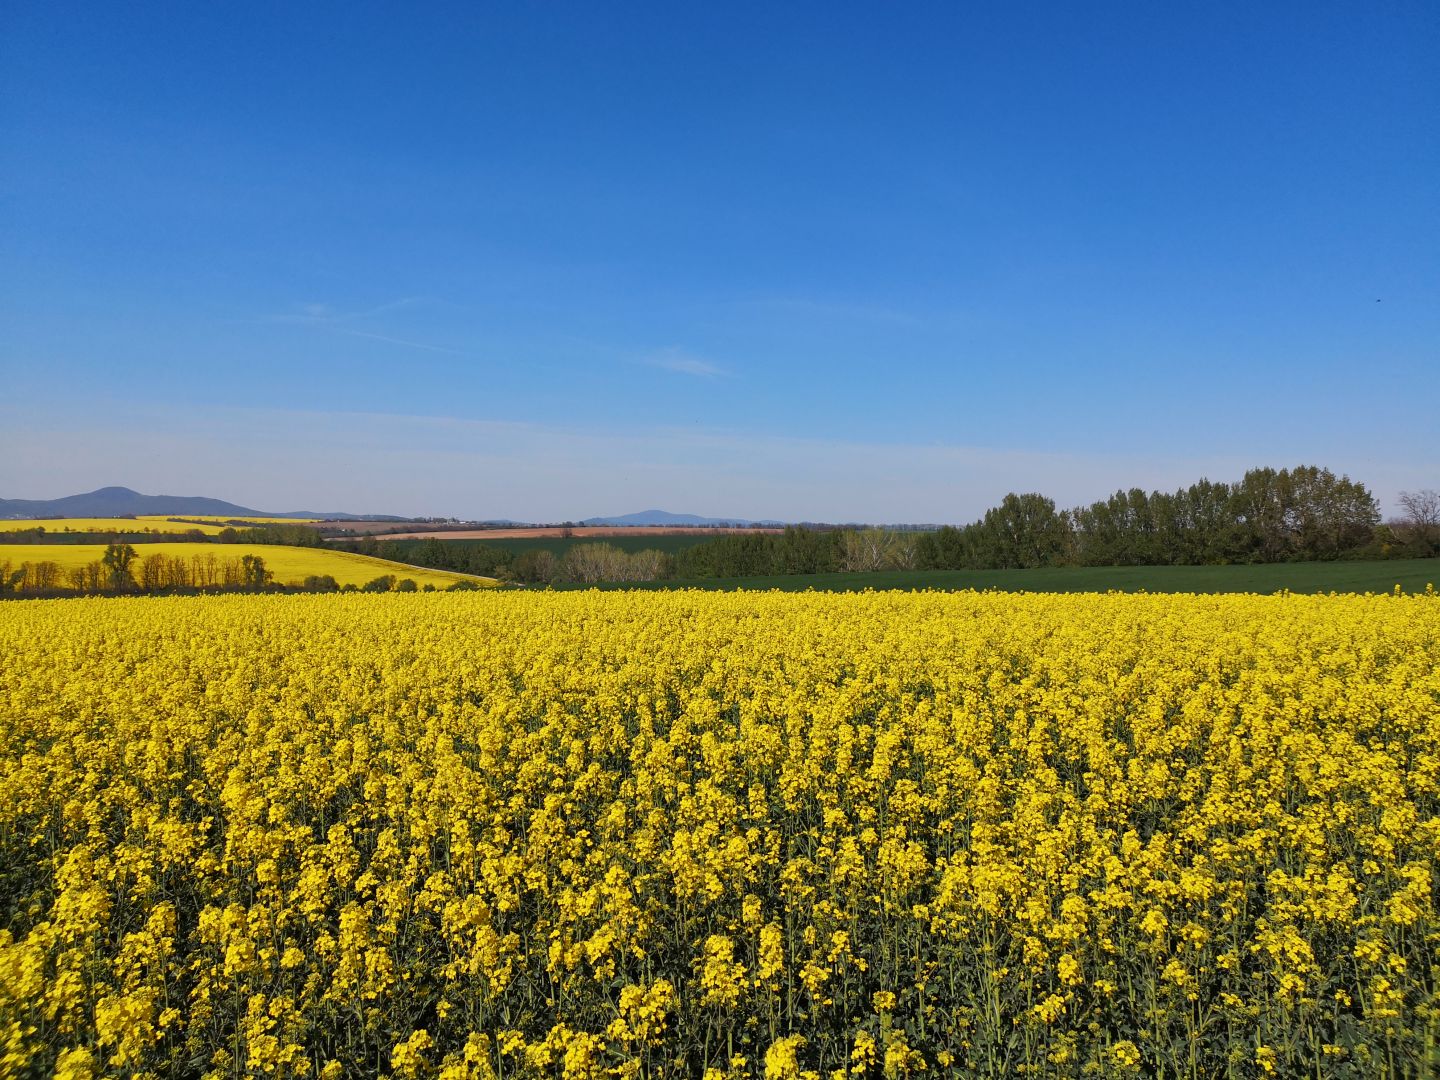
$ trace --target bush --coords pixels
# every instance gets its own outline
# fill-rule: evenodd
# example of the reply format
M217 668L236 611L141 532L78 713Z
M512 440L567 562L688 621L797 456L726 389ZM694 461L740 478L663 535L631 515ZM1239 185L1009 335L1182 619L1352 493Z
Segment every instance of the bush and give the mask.
M325 592L334 592L339 591L340 587L336 579L331 575L310 575L303 579L302 587L308 591Z
M397 579L394 574L377 576L361 587L361 591L375 593L392 591L395 587Z
M411 578L402 579L395 583L394 587L394 591L403 592L414 592L418 591L417 583Z

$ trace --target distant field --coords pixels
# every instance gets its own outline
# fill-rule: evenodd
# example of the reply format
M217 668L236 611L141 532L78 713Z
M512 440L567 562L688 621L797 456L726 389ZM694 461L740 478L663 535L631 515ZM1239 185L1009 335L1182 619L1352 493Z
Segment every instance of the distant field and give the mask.
M223 523L240 522L260 525L269 524L293 524L308 523L320 520L313 518L279 517L255 517L212 515L192 515L182 519L190 521L217 522ZM171 515L139 515L136 520L180 520Z
M135 533L182 534L197 530L207 535L217 535L228 525L235 523L242 527L250 525L309 524L314 519L286 518L230 518L215 516L197 516L193 518L179 518L160 515L142 515L134 517L84 517L37 519L0 519L0 532L19 531L43 527L47 532L64 533Z
M392 573L398 577L413 579L420 587L429 584L442 589L461 579L489 583L489 579L444 571L415 568L399 563L334 550L266 545L191 543L148 544L137 550L142 556L160 554L185 558L211 556L225 560L236 560L247 554L260 556L279 584L297 584L310 575L332 575L341 586L348 584L362 585L379 576ZM105 552L105 545L0 545L0 564L8 561L17 566L23 562L52 561L66 570L100 560Z
M609 539L627 537L662 538L668 536L689 536L701 540L724 535L746 533L782 533L783 529L775 528L668 527L649 526L576 526L572 527L501 528L464 530L460 529L426 529L390 534L386 539L497 540L542 539ZM336 523L337 527L344 527L351 523Z
M584 537L563 538L558 536L549 537L477 539L450 539L438 537L447 547L472 548L502 548L518 555L531 551L546 550L560 558L577 544L605 543L631 553L646 550L656 550L672 554L714 538L709 536L686 534L669 534L665 535ZM378 537L382 541L395 544L406 550L412 550L427 542L417 539Z
M181 534L197 530L207 535L218 535L224 526L216 524L176 521L164 517L148 516L131 518L100 518L0 519L0 532L19 531L43 527L47 532L96 533L142 533Z
M682 580L597 586L603 589L670 589L745 590L824 591L967 589L1021 592L1064 592L1271 593L1284 590L1300 593L1334 592L1357 593L1389 592L1398 584L1404 592L1423 592L1429 583L1440 587L1440 558L1385 561L1269 564L1263 565L1063 568L974 571L893 571ZM556 589L597 587L565 583Z
M328 530L343 530L348 533L361 535L397 532L412 532L418 529L431 529L444 527L414 522L360 519L320 519L314 522L318 526Z

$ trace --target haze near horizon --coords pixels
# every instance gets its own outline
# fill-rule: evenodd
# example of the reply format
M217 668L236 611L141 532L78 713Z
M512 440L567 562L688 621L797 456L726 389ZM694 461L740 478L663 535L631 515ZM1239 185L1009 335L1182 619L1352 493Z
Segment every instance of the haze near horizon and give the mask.
M1135 4L1084 12L1057 2L975 12L947 6L628 7L197 9L20 4L6 8L0 83L0 362L9 392L0 406L0 498L48 499L113 484L271 508L314 506L411 515L562 521L656 507L717 517L902 522L968 521L1009 491L1038 490L1069 506L1133 486L1172 489L1204 476L1232 481L1253 465L1321 464L1367 483L1391 512L1399 490L1440 486L1435 414L1440 372L1440 10L1420 2L1373 7L1220 4L1184 13Z

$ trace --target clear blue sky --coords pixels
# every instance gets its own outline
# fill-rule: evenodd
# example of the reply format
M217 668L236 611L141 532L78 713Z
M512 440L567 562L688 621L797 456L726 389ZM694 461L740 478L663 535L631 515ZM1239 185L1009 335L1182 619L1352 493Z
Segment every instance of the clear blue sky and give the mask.
M1043 490L1067 505L1125 487L1235 478L1250 464L1324 463L1368 482L1391 508L1399 488L1440 487L1440 12L1434 2L1251 4L845 4L67 5L11 1L0 28L0 497L53 497L106 484L233 499L250 505L548 519L661 508L709 514L869 520L968 521L1010 489Z

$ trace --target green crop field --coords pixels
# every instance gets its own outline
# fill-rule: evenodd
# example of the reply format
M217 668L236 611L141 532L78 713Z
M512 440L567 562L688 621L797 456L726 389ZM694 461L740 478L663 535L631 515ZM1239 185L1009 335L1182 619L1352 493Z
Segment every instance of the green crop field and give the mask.
M777 589L787 591L848 591L900 589L993 590L1021 592L1062 592L1271 593L1283 590L1301 593L1334 592L1357 593L1389 592L1399 585L1403 592L1423 592L1430 583L1440 586L1440 559L1322 562L1218 566L1060 567L1022 570L890 571L678 580L597 586L603 588L746 590ZM554 586L560 589L593 587L568 584Z

